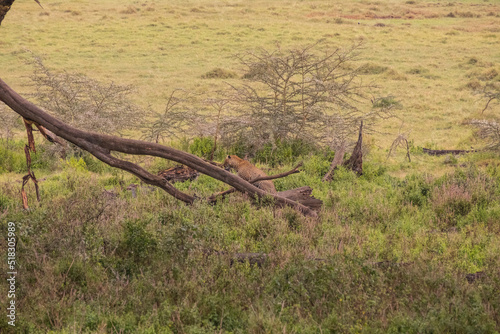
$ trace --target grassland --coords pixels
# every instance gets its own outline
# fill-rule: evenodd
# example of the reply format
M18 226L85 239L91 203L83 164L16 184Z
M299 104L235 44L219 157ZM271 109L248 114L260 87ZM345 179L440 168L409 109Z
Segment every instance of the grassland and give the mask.
M329 47L345 47L362 39L365 43L358 62L367 65L363 80L379 85L373 94L392 95L402 104L397 119L380 124L379 132L366 137L365 173L361 178L341 168L331 183L320 182L333 156L331 151L316 151L285 158L285 150L276 153L281 164L272 172L285 171L300 159L306 161L302 173L275 181L279 191L309 184L325 204L318 220L306 219L290 209L277 209L263 204L255 206L238 194L213 207L201 201L190 208L160 192L139 186L136 198L126 186L139 180L107 167L85 155L62 160L49 154L50 146L37 138L41 151L34 157L34 170L41 182L42 203L36 203L33 188L29 188L30 212L21 209L19 194L21 176L26 173L21 133L12 146L0 141L0 229L7 231L7 221L15 221L18 231L18 332L28 333L498 333L500 329L500 162L496 153L480 153L455 158L425 156L420 147L447 149L477 147L483 145L463 123L467 118L495 116L498 105L480 114L485 104L469 89L488 80L500 80L500 5L494 1L252 1L88 1L42 2L44 10L31 1L17 0L0 28L0 77L25 95L33 92L29 77L33 69L24 62L33 54L44 56L46 66L57 71L79 72L93 78L135 86L134 102L160 111L172 89L179 88L209 96L226 82L237 83L240 79L202 79L203 75L217 67L244 74L233 54L262 47L271 49L277 42L286 47L302 46L321 39ZM197 180L178 185L180 189L203 197L225 188L221 183L201 175ZM399 131L408 132L412 145L412 163L405 162L402 150L386 161L388 149ZM270 255L262 267L231 261L235 253L260 252ZM469 283L465 275L478 272L487 274ZM200 154L193 145L176 143L179 147ZM160 169L165 163L148 161L149 169ZM0 287L2 306L6 296L5 284ZM0 332L11 331L2 318ZM226 151L217 151L220 160ZM1 261L2 274L8 271Z
M234 57L236 53L261 47L270 48L278 42L285 47L303 45L322 39L326 45L345 47L360 39L366 42L359 62L370 64L374 74L368 73L365 80L377 82L381 95L392 95L401 101L404 107L400 115L418 146L438 146L444 148L469 147L469 132L460 122L482 109L482 104L465 86L493 68L499 71L499 7L493 2L379 1L356 1L336 4L323 1L260 1L249 4L239 1L212 2L205 1L133 2L107 1L103 3L93 2L46 2L44 10L28 2L17 3L2 28L2 71L4 79L16 88L26 91L27 77L32 69L24 65L22 55L27 50L46 57L47 66L56 70L84 73L91 76L137 87L137 102L161 108L173 87L210 94L214 86L222 86L221 80L199 80L203 74L217 67L237 71L242 69ZM386 136L377 139L377 143L385 149L393 138Z

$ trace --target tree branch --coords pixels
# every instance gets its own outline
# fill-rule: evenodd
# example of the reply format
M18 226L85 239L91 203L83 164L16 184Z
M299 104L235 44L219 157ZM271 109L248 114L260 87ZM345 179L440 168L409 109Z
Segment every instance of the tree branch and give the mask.
M246 193L251 197L259 197L272 196L275 200L276 205L288 205L309 216L318 217L314 211L299 203L264 191L239 177L211 164L207 163L197 156L165 146L138 140L127 139L101 134L83 131L73 127L57 119L22 97L8 86L4 81L0 79L0 100L6 104L17 113L26 119L42 126L56 135L70 142L94 155L100 160L110 165L127 171L137 176L147 183L160 187L175 197L192 204L192 198L180 192L160 178L149 173L139 166L116 158L111 155L111 151L137 155L147 155L159 157L178 162L232 186L239 191Z
M290 171L274 175L262 177L259 177L252 180L248 181L249 183L253 184L259 181L269 180L281 178L292 174L301 172L297 169L302 166L302 162L301 161L298 165L291 170ZM238 189L232 188L228 189L228 190L211 195L208 199L209 204L210 203L214 203L218 200L225 197L227 195L232 193L236 191Z

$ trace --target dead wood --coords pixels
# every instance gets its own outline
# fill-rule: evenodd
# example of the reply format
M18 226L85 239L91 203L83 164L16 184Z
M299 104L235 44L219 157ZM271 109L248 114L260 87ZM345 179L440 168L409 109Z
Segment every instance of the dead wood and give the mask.
M345 154L345 144L343 143L336 149L333 161L332 162L329 170L325 175L322 180L323 182L330 181L331 181L334 172L337 168L337 167L343 163L343 161Z
M38 124L60 137L87 151L106 164L129 172L148 184L161 188L174 197L191 205L195 198L178 190L162 177L150 173L141 167L131 162L119 159L113 156L111 152L117 152L135 155L146 155L159 157L174 161L187 166L230 185L242 192L246 193L251 197L261 198L268 196L274 198L276 205L288 205L298 210L305 215L317 217L316 212L299 203L274 194L270 194L256 187L241 178L207 162L196 156L170 147L148 142L83 131L67 124L50 115L37 106L25 99L9 87L4 81L0 79L0 100L10 107L14 111L27 120Z
M306 186L298 188L279 192L278 191L277 196L285 198L300 203L305 206L315 211L319 211L321 208L323 203L321 200L317 199L312 196L312 188ZM302 161L290 171L274 175L259 177L249 181L252 185L253 183L265 180L271 180L284 177L292 174L301 172L297 169L302 166ZM231 189L221 192L215 194L209 197L208 201L213 204L222 199L227 195L232 193L236 191L235 187Z
M446 155L450 154L457 155L461 154L472 153L477 152L477 150L435 150L424 148L423 149L423 153L424 153L435 156Z
M194 169L188 167L183 165L178 165L180 166L173 167L159 172L158 175L164 178L168 181L172 183L179 182L184 182L189 180L191 181L195 179L199 176L199 172Z
M40 202L40 196L38 182L35 175L31 169L31 158L30 151L34 151L35 146L34 145L34 140L32 136L29 145L25 145L24 152L25 150L25 155L27 164L28 174L23 177L21 192L23 207L25 210L29 209L27 196L26 192L24 188L27 183L32 180L35 186L36 196L38 202ZM31 129L31 125L27 125L28 135L31 133L28 129Z
M362 175L363 174L362 163L362 135L363 121L361 121L359 132L358 140L354 148L353 152L351 156L343 165L357 173L358 175Z
M298 202L308 207L313 210L318 211L320 210L323 204L322 200L315 198L312 194L312 188L308 186L301 187L284 191L278 192L278 195L285 198Z

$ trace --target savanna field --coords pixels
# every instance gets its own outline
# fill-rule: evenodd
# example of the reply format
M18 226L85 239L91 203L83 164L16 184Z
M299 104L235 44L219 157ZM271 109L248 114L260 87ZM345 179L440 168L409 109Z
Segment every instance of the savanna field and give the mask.
M288 207L281 208L234 193L212 206L203 199L230 186L205 175L173 186L199 199L190 206L120 170L108 166L70 144L63 152L35 131L36 153L32 153L31 169L38 179L41 199L38 203L32 181L25 186L30 209L24 210L21 198L22 178L28 172L25 155L26 133L20 117L0 103L0 244L2 250L0 296L2 303L0 333L500 333L500 169L498 125L499 98L488 100L487 92L500 92L500 3L495 0L435 1L418 0L359 1L208 1L115 1L45 1L16 0L0 27L0 78L26 98L69 123L93 131L158 142L221 163L228 154L245 155L268 175L286 172L302 161L301 172L274 180L277 191L309 186L324 205L314 219ZM334 157L337 123L331 123L333 137L321 142L298 140L307 130L286 138L237 136L239 130L212 126L212 121L247 116L241 106L220 103L243 87L256 87L255 92L265 91L265 86L252 86L256 74L241 60L283 51L308 48L318 56L332 50L353 50L352 57L335 70L351 73L362 94L349 97L347 106L355 105L358 117L389 106L391 117L367 117L363 143L363 176L341 166L329 182L322 181ZM8 325L7 236L10 221L16 227L16 327ZM140 165L155 174L177 163L149 157L117 155ZM430 156L422 148L438 150L470 150L467 154ZM105 117L93 119L82 112L90 105L99 105ZM348 159L357 138L357 129L345 135ZM53 99L62 92L75 93L64 105ZM242 260L242 254L257 254L259 262ZM313 136L325 129L311 125L308 130ZM160 117L166 109L172 116L163 124ZM85 99L85 89L95 95Z

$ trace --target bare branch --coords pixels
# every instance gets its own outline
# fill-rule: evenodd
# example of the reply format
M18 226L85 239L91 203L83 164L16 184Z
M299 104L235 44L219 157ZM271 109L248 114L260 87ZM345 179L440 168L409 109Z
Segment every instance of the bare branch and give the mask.
M159 157L178 162L230 185L240 191L248 194L252 197L262 198L268 196L274 198L276 205L288 205L309 216L317 217L316 212L297 202L263 191L237 176L206 162L194 155L161 145L137 140L128 139L102 134L83 131L73 127L55 118L22 97L10 88L4 81L0 79L0 100L7 104L10 108L26 119L40 125L61 137L94 155L100 160L115 167L123 169L132 173L148 183L160 187L178 198L188 202L189 198L178 192L174 192L174 187L170 188L165 179L151 174L135 164L115 158L111 155L111 151L137 155L147 155Z
M292 174L301 172L297 169L302 166L302 162L301 161L298 165L291 170L290 171L274 175L262 177L259 177L249 181L249 183L253 184L260 181L277 179L280 178L285 177ZM209 197L208 200L210 203L214 203L219 199L223 198L227 195L236 191L236 188L232 188L225 191L214 194Z

